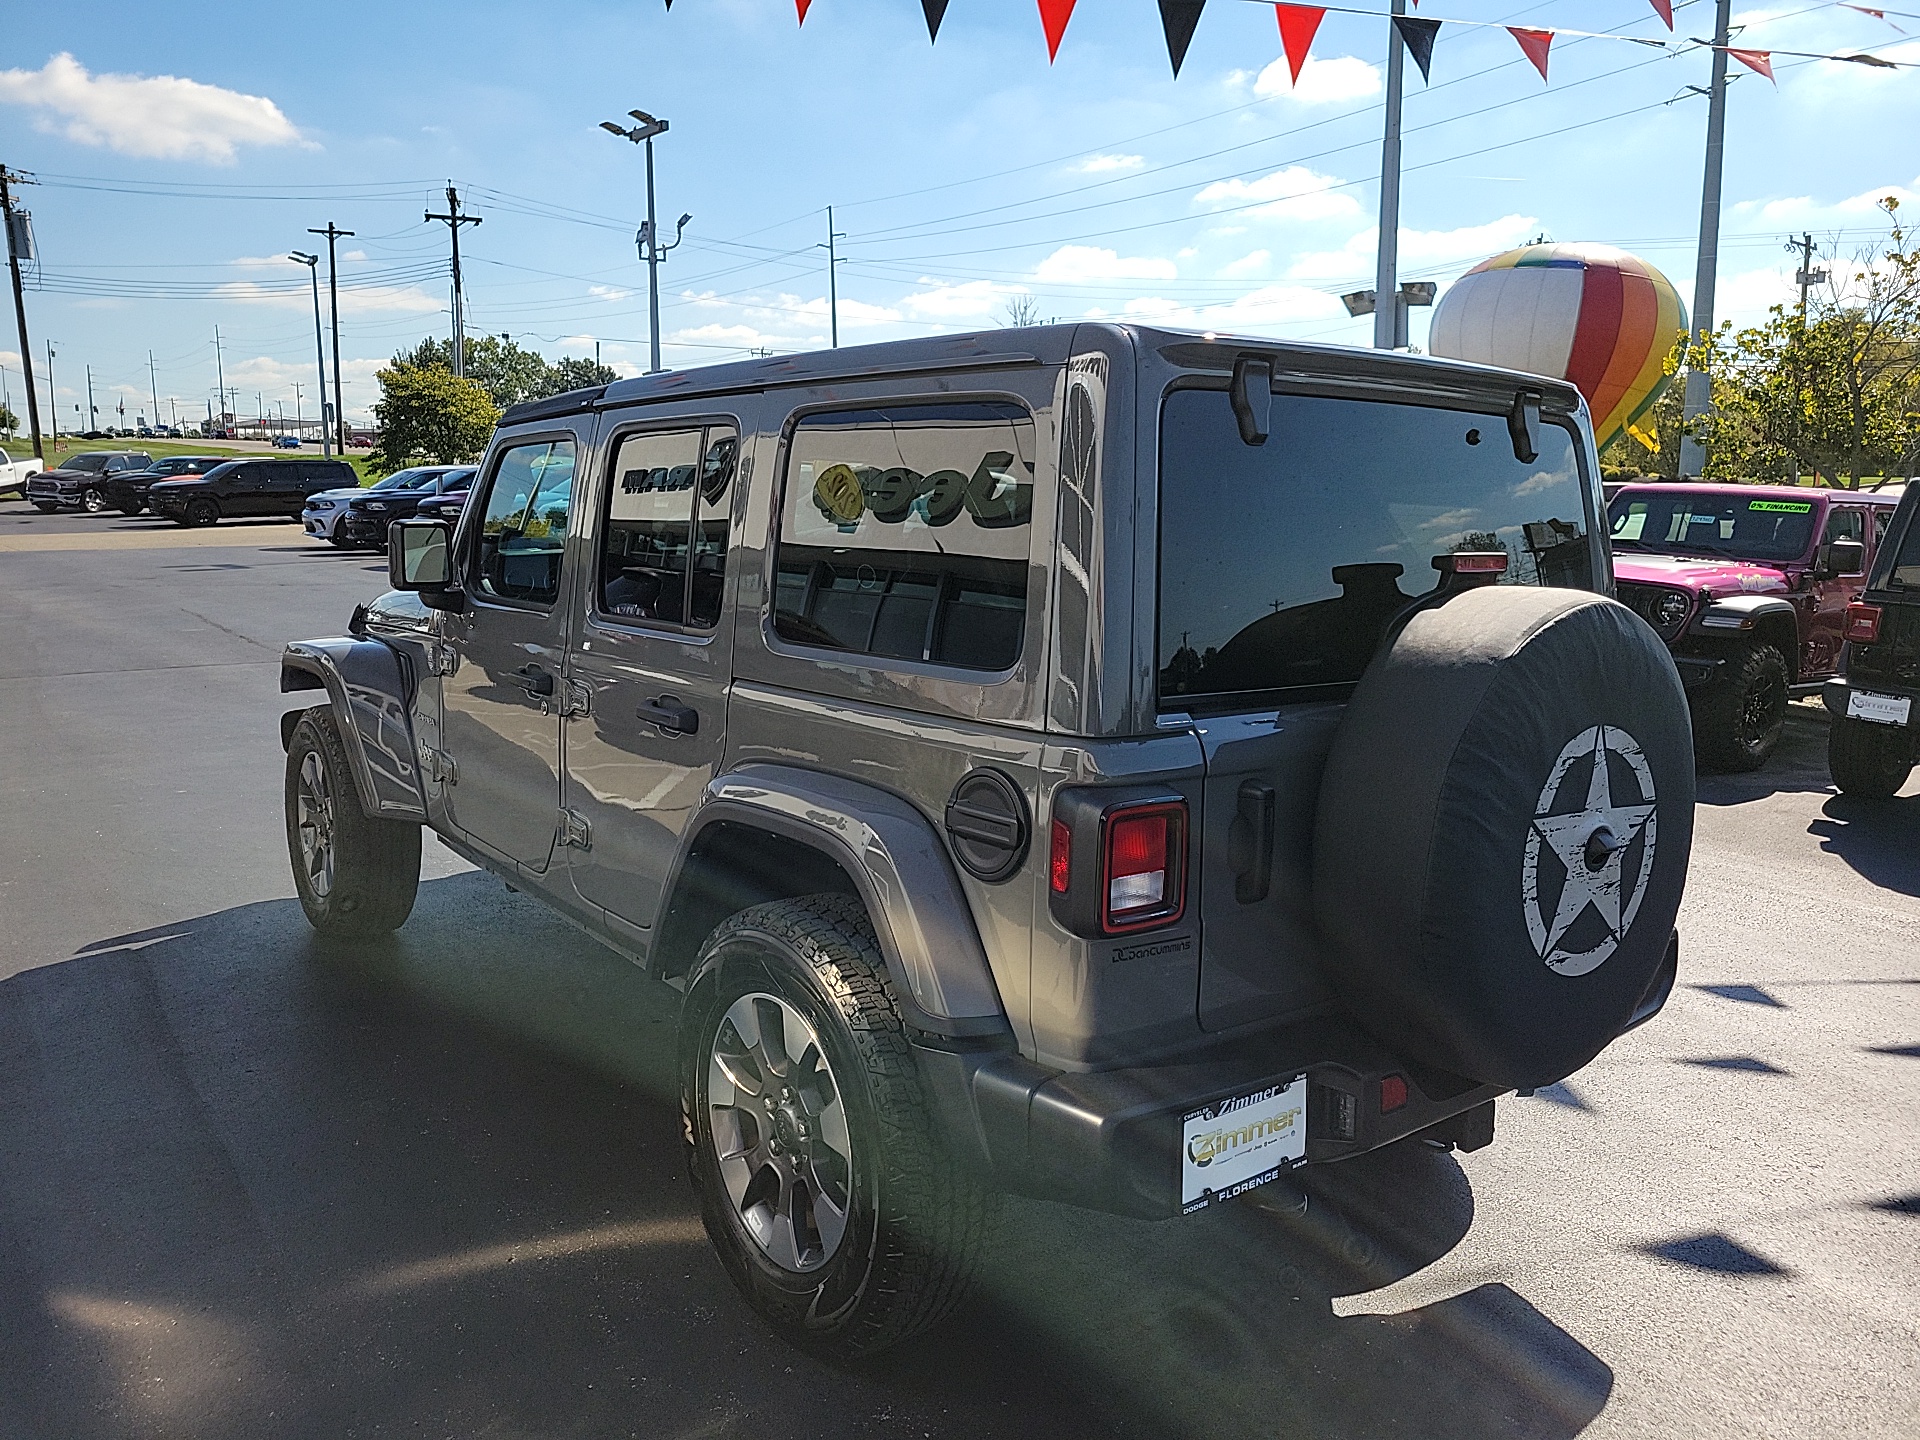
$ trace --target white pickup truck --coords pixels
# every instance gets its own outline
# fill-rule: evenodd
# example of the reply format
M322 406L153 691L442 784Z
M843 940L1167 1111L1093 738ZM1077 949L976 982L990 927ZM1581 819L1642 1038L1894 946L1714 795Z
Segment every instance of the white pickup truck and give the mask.
M0 495L11 492L23 495L26 482L30 476L43 470L45 466L43 462L30 456L16 461L5 448L0 448Z

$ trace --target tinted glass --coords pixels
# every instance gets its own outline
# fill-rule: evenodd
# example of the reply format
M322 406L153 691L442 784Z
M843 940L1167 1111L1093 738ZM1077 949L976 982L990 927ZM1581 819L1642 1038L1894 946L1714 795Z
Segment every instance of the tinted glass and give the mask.
M476 583L483 594L502 599L550 606L557 598L569 517L575 448L570 440L514 446L502 453L489 489L475 557Z
M1890 574L1890 583L1901 588L1920 588L1920 518L1920 509L1910 508L1904 537L1894 558Z
M104 472L107 466L108 457L102 454L89 453L72 456L61 466L66 470L87 473Z
M776 576L775 625L778 635L797 644L988 671L1007 669L1018 659L1024 630L1034 468L1034 426L1024 410L997 403L889 407L806 417L794 433L783 501Z
M1210 697L1234 699L1357 680L1389 622L1411 602L1438 587L1434 558L1458 551L1504 551L1508 560L1502 583L1591 587L1593 573L1574 433L1553 424L1541 426L1538 458L1528 465L1515 460L1504 417L1422 406L1275 394L1270 437L1262 447L1242 444L1225 391L1182 390L1167 396L1162 419L1158 641L1161 697L1181 709Z
M1651 491L1619 494L1609 509L1613 545L1624 549L1780 561L1795 560L1806 551L1812 534L1816 504L1810 499L1741 496L1738 492L1725 493Z
M217 480L224 480L232 476L244 467L237 462L228 461L218 464L203 472L201 478L208 481Z
M613 465L602 551L600 605L605 614L677 624L685 620L689 548L702 428L630 435L619 444Z

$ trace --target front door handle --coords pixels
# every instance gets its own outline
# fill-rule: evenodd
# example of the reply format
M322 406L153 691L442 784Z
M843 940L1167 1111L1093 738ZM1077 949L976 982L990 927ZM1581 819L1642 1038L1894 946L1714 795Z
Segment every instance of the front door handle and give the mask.
M643 703L636 709L638 718L654 723L666 734L691 735L697 733L699 726L698 712L693 708L680 702L674 697L667 695Z
M529 663L512 673L512 677L531 697L544 698L550 697L554 694L555 684L553 675L537 665Z

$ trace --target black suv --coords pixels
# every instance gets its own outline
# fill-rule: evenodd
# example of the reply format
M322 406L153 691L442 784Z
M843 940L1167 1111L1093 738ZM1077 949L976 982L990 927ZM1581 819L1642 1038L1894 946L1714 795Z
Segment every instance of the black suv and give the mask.
M157 481L198 476L229 460L229 455L167 456L144 469L110 473L99 487L101 508L112 506L130 517L147 508L149 487Z
M372 489L349 499L346 513L339 523L339 532L346 544L386 550L388 527L393 521L414 516L423 502L447 493L467 492L475 473L475 467L463 466L442 471L420 485L389 489Z
M229 460L194 478L154 482L148 489L148 501L155 514L187 526L210 525L221 519L272 516L297 520L311 492L357 484L357 475L347 461L260 459Z
M110 477L143 470L153 465L152 457L144 453L100 451L74 454L59 465L30 476L26 488L26 499L44 514L63 508L81 508L91 513L100 513L109 507L102 487Z
M1825 684L1823 699L1833 718L1829 738L1830 771L1835 784L1846 793L1876 798L1890 798L1902 788L1920 755L1920 486L1909 486L1889 525L1861 598L1847 607L1840 675Z

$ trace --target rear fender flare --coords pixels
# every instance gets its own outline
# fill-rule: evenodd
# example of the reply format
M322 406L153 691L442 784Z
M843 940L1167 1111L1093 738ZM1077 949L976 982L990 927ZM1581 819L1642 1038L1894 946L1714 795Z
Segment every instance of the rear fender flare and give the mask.
M370 818L424 822L428 815L420 785L411 710L416 688L410 663L393 649L373 639L335 638L290 643L283 651L280 686L283 693L324 690L347 752L362 809ZM290 712L281 719L283 747L289 743L299 712Z
M870 915L905 1019L917 1029L951 1037L1003 1036L1012 1034L970 907L936 830L920 812L892 793L845 779L786 766L754 764L715 778L686 832L663 893L660 928L663 940L700 837L719 825L737 825L776 836L816 851L844 873Z

